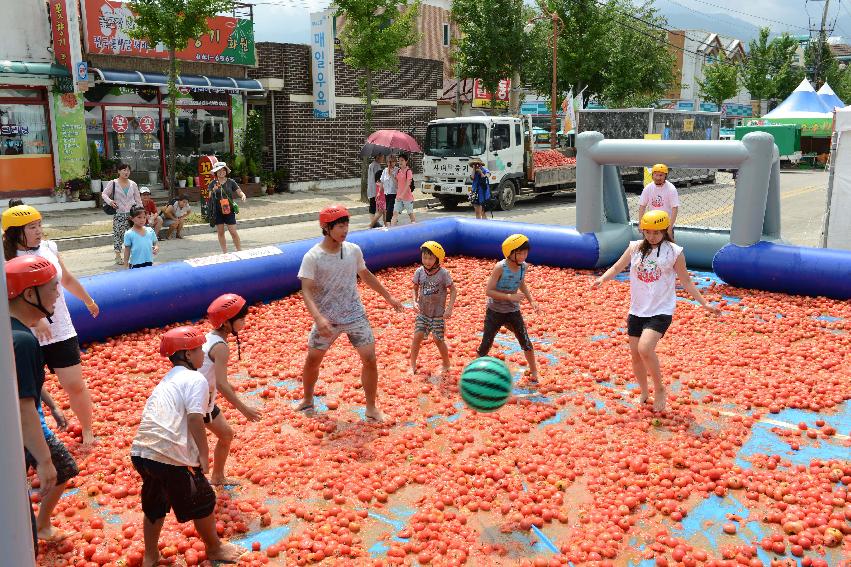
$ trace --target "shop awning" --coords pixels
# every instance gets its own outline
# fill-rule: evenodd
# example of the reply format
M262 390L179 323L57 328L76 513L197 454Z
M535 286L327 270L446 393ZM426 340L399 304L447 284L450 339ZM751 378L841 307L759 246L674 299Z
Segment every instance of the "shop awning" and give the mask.
M144 86L168 86L168 75L159 73L90 68L89 71L97 78L97 82L125 84ZM239 79L227 77L210 77L202 75L192 75L180 74L178 78L178 85L193 88L230 89L248 91L263 91L260 82L254 79Z
M30 62L18 61L0 60L0 74L40 75L41 76L66 77L70 77L69 71L64 67L55 63L41 62Z

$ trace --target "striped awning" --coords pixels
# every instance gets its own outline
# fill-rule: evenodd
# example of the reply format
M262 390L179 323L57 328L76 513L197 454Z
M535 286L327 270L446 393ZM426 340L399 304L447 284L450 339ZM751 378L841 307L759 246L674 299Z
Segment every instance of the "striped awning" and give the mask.
M89 72L96 77L96 82L136 85L143 86L168 86L168 75L160 73L120 70L114 70L91 68ZM194 75L180 74L178 78L178 85L191 88L227 89L247 91L258 91L263 92L263 88L259 81L252 79L241 79L229 77L210 77L202 75Z

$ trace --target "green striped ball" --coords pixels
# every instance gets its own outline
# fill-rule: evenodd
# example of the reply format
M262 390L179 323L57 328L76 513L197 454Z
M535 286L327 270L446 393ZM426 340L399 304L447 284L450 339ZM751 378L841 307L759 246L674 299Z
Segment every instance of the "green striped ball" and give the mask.
M461 374L460 385L460 393L465 403L471 408L480 412L494 412L505 404L512 391L512 375L504 362L494 357L486 356L475 359L466 366Z

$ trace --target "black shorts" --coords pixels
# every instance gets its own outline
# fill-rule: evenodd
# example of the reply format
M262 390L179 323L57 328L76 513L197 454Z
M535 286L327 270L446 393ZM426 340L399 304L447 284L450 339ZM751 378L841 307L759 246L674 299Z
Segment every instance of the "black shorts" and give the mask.
M214 405L213 409L210 413L205 415L203 419L203 423L207 424L211 423L219 414L220 416L221 411L218 405Z
M57 369L61 369L70 367L81 364L80 348L77 335L68 339L47 345L41 347L43 357L48 367L52 373Z
M236 225L236 215L233 211L227 215L223 215L217 206L215 213L215 217L214 224L219 225L223 224L226 225Z
M627 326L628 336L633 337L640 337L644 329L650 329L664 335L672 322L672 316L663 314L646 317L641 317L630 314L627 320Z
M488 308L486 311L482 341L477 352L479 357L486 356L490 349L496 335L503 326L510 330L515 336L522 351L533 351L533 346L528 334L522 315L521 311L514 311L506 313L498 312Z
M73 457L61 441L53 434L45 437L50 453L52 462L57 474L57 485L62 484L77 476L79 472L77 465ZM28 468L37 468L37 461L25 448L25 461Z
M369 212L372 216L376 213L377 209L376 198L374 197L369 197Z
M153 265L152 262L146 262L144 263L132 265L128 265L129 269L134 269L138 268L149 267Z
M182 523L207 517L215 511L216 495L200 467L176 466L155 461L136 456L131 456L132 464L142 478L143 482L141 493L143 514L152 524L165 517L169 510L173 510L178 522Z

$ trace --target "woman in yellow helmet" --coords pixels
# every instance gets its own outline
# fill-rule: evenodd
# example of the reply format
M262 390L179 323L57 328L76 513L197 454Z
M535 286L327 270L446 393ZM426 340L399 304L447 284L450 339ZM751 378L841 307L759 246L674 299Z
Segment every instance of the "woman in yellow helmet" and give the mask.
M75 330L65 300L65 289L84 303L94 318L99 314L98 306L79 281L63 263L54 242L44 239L41 223L42 217L38 210L25 204L8 208L2 215L4 257L8 261L17 256L33 255L48 259L56 268L60 281L60 295L50 319L41 319L33 330L40 343L45 363L57 376L62 387L68 395L71 408L80 422L83 444L92 444L95 440L92 427L92 401L82 373L80 350Z
M643 239L631 243L618 261L592 284L596 287L619 274L630 265L630 286L631 298L627 326L633 371L641 389L640 402L646 402L649 396L647 374L652 377L654 388L654 400L653 409L660 412L665 409L666 395L659 362L656 352L656 346L671 324L676 302L676 281L679 277L681 284L703 308L714 314L720 314L719 308L709 304L695 286L687 270L682 247L673 242L669 233L670 218L665 211L656 210L646 213L641 219L639 227L643 234Z

